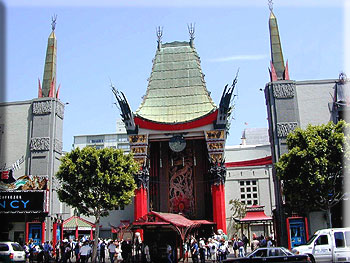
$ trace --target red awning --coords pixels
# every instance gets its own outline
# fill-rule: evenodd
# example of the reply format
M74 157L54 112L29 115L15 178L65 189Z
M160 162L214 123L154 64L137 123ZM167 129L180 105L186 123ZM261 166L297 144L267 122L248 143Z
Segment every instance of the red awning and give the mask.
M268 217L264 212L264 206L252 205L254 206L248 207L247 208L247 212L245 217L237 221L241 222L245 222L264 221L271 221L272 219L272 217Z
M167 213L156 212L152 211L151 213L158 217L164 221L168 223L170 223L178 227L189 227L197 223L179 214Z
M239 167L254 166L267 165L272 164L272 158L271 156L267 156L262 158L250 160L233 162L229 162L225 163L225 165L227 168L230 167Z
M181 236L182 240L185 240L185 236L188 234L191 229L199 227L204 224L216 224L206 220L192 220L188 219L180 214L166 213L151 211L146 215L138 219L131 224L136 228L148 227L167 226L173 229Z

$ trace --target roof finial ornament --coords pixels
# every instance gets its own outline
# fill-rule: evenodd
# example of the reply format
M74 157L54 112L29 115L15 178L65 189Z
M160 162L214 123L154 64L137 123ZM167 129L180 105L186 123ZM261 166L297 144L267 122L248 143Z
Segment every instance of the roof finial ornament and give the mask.
M195 36L194 38L195 30L195 22L193 25L192 23L187 25L188 27L188 29L190 37L190 46L193 47L193 43Z
M157 27L156 31L157 37L158 41L157 39L158 45L158 50L160 50L161 46L161 42L163 34L163 27L159 27L161 26Z
M268 0L268 2L269 8L272 13L273 10L273 0Z
M56 26L57 15L55 13L53 17L52 15L52 24L51 22L52 27L52 31L54 31Z

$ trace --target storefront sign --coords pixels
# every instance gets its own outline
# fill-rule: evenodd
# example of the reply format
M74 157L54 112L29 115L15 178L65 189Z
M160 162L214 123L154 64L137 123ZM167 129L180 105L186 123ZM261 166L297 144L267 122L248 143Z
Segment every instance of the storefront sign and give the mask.
M0 213L39 213L44 211L44 207L45 191L7 191L5 192L0 192Z

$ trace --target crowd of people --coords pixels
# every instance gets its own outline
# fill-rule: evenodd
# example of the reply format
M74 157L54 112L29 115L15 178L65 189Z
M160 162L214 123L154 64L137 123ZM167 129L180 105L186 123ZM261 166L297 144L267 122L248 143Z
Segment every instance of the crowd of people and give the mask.
M189 236L183 244L181 259L185 263L189 262L189 258L195 263L201 263L210 262L208 263L221 262L226 259L231 252L234 257L244 257L249 250L252 251L260 247L270 247L275 245L274 240L270 237L261 235L259 236L253 233L251 242L244 234L241 238L235 235L229 240L222 230L218 230L218 233L208 238ZM137 262L148 263L152 262L157 263L163 258L169 263L177 262L180 260L171 242L166 243L166 255L162 256L155 242L148 244L142 241L139 233L137 231L134 240L110 240L99 239L97 250L97 262L104 263L107 261L113 263L120 263ZM70 263L74 262L83 263L91 262L92 256L93 240L86 239L76 240L65 240L59 241L54 248L52 242L46 242L36 246L32 240L24 245L27 257L27 262L31 263L35 261L46 263L54 261L58 263Z
M80 263L85 263L91 261L93 245L93 240L86 239L76 240L72 240L63 239L62 241L58 241L55 247L53 247L53 243L48 241L42 244L35 244L32 239L27 243L24 244L24 249L26 253L26 261L30 263L34 262L39 262L46 263L50 262L67 263L77 262ZM109 262L114 263L127 262L131 262L132 252L132 245L130 241L126 240L109 240L99 239L97 250L97 260L101 263L105 263L107 258Z

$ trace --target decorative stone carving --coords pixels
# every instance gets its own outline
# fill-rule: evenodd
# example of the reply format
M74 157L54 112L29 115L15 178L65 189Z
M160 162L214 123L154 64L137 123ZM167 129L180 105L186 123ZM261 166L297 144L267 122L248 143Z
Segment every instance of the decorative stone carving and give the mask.
M31 139L30 148L31 151L48 151L50 147L50 138L48 137L36 137Z
M58 102L56 104L56 113L59 118L64 119L64 105Z
M217 185L224 184L225 184L226 178L226 171L225 162L223 161L219 162L210 162L210 166L209 173L211 177L213 184Z
M277 135L279 138L286 137L290 132L294 131L294 130L298 125L298 123L296 122L284 122L282 123L277 123Z
M57 139L55 139L54 144L54 151L55 151L61 154L62 153L63 145L62 141L61 141Z
M32 110L34 115L39 115L50 114L52 110L52 106L51 101L41 101L37 102L33 102L33 105Z
M295 83L280 83L278 84L273 84L273 94L275 98L280 99L289 98L293 98L295 94Z
M136 184L138 189L142 187L143 185L144 189L148 189L149 181L149 170L147 166L148 165L144 165L143 167L142 165L142 170L138 171L140 172L134 175L135 182Z

